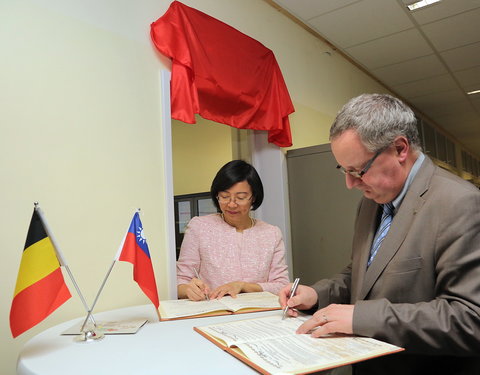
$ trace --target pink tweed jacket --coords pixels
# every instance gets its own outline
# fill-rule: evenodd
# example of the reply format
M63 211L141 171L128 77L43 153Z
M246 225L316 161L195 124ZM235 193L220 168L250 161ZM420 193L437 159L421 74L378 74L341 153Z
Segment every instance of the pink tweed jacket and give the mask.
M187 284L195 275L194 267L199 272L199 276L212 289L233 281L242 281L254 283L258 283L264 290L277 294L281 288L289 282L287 266L285 262L285 248L280 229L260 220L256 220L255 226L240 233L233 227L224 222L218 213L205 216L192 218L187 227L177 263L177 284Z

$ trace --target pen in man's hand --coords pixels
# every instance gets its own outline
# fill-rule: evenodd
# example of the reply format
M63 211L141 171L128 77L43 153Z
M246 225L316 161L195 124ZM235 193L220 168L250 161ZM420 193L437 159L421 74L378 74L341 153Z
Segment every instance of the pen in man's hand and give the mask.
M196 268L194 268L194 271L197 279L200 280L201 280L199 276L198 272ZM207 294L205 292L205 300L209 300L209 298Z
M300 279L298 278L297 277L294 281L290 290L289 297L288 299L290 299L291 298L295 295L299 282ZM288 310L288 303L285 307L283 311L282 320L285 319ZM288 301L287 299L287 303L289 302Z

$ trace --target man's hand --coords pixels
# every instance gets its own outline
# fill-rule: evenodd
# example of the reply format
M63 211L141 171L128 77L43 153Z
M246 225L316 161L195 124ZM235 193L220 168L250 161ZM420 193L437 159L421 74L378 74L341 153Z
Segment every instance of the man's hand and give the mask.
M297 290L295 296L291 297L290 295L291 283L280 290L279 295L279 301L283 310L287 305L289 306L288 313L289 315L294 317L298 316L297 311L293 309L307 310L313 307L317 303L318 297L316 292L313 288L306 286L302 285L298 285Z
M318 337L333 333L353 334L353 317L354 305L338 304L331 304L326 307L319 310L313 315L313 317L304 323L297 329L297 333L307 333L311 331L311 337Z

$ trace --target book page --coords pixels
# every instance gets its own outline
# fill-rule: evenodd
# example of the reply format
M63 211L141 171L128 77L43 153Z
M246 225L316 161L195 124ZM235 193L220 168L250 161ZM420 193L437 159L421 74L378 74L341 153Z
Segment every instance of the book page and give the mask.
M215 300L193 301L186 299L181 299L179 300L170 300L160 301L159 311L162 318L167 319L177 318L203 314L212 312L217 311L228 310L227 306L223 304L220 300Z
M377 356L402 350L401 348L370 338L340 335L332 335L320 338L313 338L308 334L296 335L296 329L311 316L301 316L297 318L288 318L284 320L278 315L252 319L199 327L200 330L214 337L223 340L229 347L237 346L249 360L270 373L289 373L308 372L335 367Z
M268 292L257 292L253 293L242 293L233 298L230 296L226 296L220 299L197 301L193 301L186 299L160 301L159 311L162 319L172 319L197 315L206 314L218 311L228 311L235 312L239 310L248 308L255 309L270 309L281 308L278 300L278 296Z
M282 320L282 316L276 315L262 318L242 320L226 323L211 325L204 327L199 327L202 331L222 340L229 346L237 345L241 343L261 341L266 339L282 337L294 335L297 328L311 316L300 316L296 318L289 318Z
M238 348L247 356L249 360L273 374L278 373L290 373L318 371L324 369L335 367L397 351L398 347L369 338L350 336L337 336L314 338L307 334L303 334L248 343L238 344Z
M228 307L228 309L235 312L239 310L247 308L268 309L272 309L281 308L277 295L267 292L254 292L250 293L242 293L237 295L235 299L230 296L223 297L220 301Z

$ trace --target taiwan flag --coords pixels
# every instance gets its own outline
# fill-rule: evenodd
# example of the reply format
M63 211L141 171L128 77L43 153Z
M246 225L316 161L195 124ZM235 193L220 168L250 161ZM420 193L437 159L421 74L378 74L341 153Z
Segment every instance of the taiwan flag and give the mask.
M144 233L142 224L138 212L136 212L133 218L120 251L116 260L129 262L133 264L133 277L134 279L142 290L155 306L158 310L159 305L159 301L155 278L149 250Z

